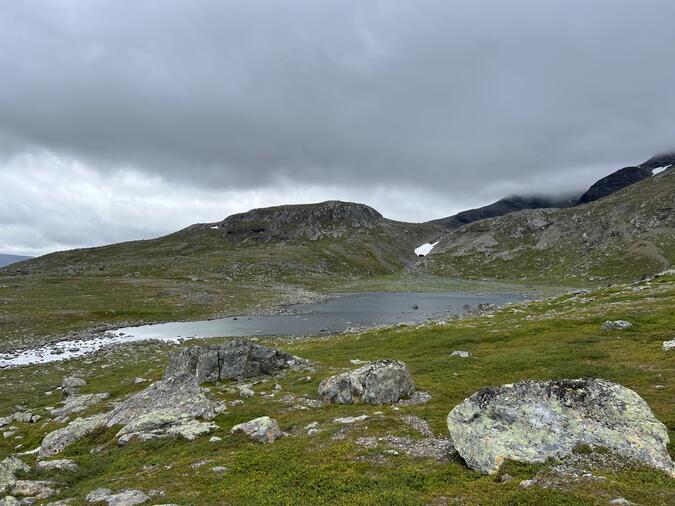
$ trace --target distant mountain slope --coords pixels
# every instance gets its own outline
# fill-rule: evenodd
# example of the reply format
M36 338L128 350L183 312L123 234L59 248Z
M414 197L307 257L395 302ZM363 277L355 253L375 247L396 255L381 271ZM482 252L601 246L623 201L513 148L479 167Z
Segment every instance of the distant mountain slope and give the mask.
M470 277L572 279L634 277L658 271L670 265L675 259L675 170L671 168L655 176L650 177L594 202L567 209L525 210L490 219L481 220L445 234L438 245L424 261L425 267L434 273Z
M440 226L405 223L387 219L370 207L361 204L329 201L317 204L281 206L254 210L230 216L221 222L193 225L175 233L157 239L124 243L102 247L54 253L3 271L7 273L52 274L67 275L102 272L114 276L207 277L227 280L284 281L305 281L307 276L357 276L398 271L416 259L413 248L441 235Z
M643 167L626 167L615 172L601 179L595 183L583 194L579 200L580 204L589 203L604 197L642 180L652 176L652 169Z
M0 254L0 268L13 263L19 262L25 260L33 258L29 256L24 256L5 254Z
M651 176L653 169L665 167L675 164L675 153L668 153L654 156L639 166L620 169L598 180L583 195L557 196L527 196L517 195L501 199L491 204L482 207L461 212L452 216L431 221L428 223L440 225L446 230L452 230L473 222L484 219L498 217L514 212L526 209L566 208L595 201Z
M509 213L526 209L557 208L568 207L576 203L576 197L557 197L535 196L512 196L497 201L491 204L482 207L461 212L455 215L449 217L431 221L430 224L438 224L447 230L451 230L479 220L501 216Z

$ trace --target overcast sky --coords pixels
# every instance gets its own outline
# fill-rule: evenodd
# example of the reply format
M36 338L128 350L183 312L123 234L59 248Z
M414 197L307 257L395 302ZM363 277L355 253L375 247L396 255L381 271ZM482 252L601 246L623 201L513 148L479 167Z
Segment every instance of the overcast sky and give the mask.
M230 214L259 206L338 199L365 202L391 218L418 221L441 217L515 193L580 191L609 172L675 147L675 2L671 0L380 0L238 0L22 1L3 2L0 8L0 253L31 254L161 235L193 223L219 220Z

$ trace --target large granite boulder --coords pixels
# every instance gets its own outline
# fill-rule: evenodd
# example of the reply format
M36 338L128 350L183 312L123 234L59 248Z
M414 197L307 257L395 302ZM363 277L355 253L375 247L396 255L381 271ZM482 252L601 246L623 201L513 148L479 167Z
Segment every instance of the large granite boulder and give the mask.
M185 349L173 355L165 372L165 379L183 373L190 373L197 377L198 383L211 382L226 379L239 379L274 374L283 369L305 366L307 361L276 349L265 347L244 339L233 339L222 344L206 346L196 346Z
M318 394L324 401L337 404L365 403L370 404L390 404L412 395L415 391L413 381L407 368L403 362L391 360L382 360L372 362L357 369L325 379L320 384Z
M638 461L673 475L675 469L667 450L669 439L666 427L658 421L643 399L633 391L622 386L603 379L575 379L541 382L530 381L481 389L453 409L448 415L447 422L452 442L469 467L484 473L495 473L504 461L511 460L540 464L550 458L560 458L572 452L575 447L582 444L605 448L621 456Z

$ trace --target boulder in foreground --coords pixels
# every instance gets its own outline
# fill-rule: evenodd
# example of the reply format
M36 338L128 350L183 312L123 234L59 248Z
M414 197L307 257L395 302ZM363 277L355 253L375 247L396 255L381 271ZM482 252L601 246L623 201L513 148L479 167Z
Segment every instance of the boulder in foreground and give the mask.
M196 346L187 348L176 353L171 357L165 373L165 379L183 373L189 373L195 375L199 383L212 382L228 379L240 379L274 374L284 369L306 366L309 362L276 349L265 347L244 339L233 339L222 344L209 346Z
M666 427L658 421L644 400L632 390L606 380L598 379L575 379L543 382L530 381L481 389L452 410L447 419L450 436L456 449L471 468L484 473L495 473L504 461L512 460L530 463L541 463L550 458L560 458L571 453L576 446L583 444L606 448L614 453L664 471L675 477L675 468L667 450L669 439Z
M412 395L415 390L412 378L406 366L403 362L391 360L382 360L372 362L357 369L325 379L320 384L318 394L324 401L339 404L363 403L370 404L390 404Z

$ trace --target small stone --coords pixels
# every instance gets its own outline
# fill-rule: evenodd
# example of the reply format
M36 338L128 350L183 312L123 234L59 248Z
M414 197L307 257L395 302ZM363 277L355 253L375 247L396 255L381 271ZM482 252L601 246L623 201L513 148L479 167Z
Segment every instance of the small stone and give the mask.
M144 378L140 377L136 377L133 382L133 384L139 384L147 382L148 380Z
M514 478L510 475L509 474L505 474L501 476L500 481L503 483L505 483L513 481Z
M77 464L71 460L67 459L57 459L55 460L49 460L39 461L36 466L38 470L48 471L52 470L61 471L73 471L77 470Z
M345 417L333 419L335 423L345 424L349 424L357 422L363 421L369 418L369 416L367 415L359 415L361 416L351 417Z
M61 387L64 389L69 388L77 388L88 385L84 379L77 377L65 377L62 381Z
M618 498L617 498L610 500L608 504L614 506L630 506L634 503L629 502L629 501L622 497Z
M100 488L93 491L85 497L88 503L106 502L110 506L135 506L146 502L151 499L144 493L138 490L124 490L116 494L112 494L110 490L106 488Z
M236 425L231 429L232 434L242 432L252 439L259 442L266 443L271 443L283 435L275 419L265 416L244 423Z
M675 339L671 340L662 342L662 351L667 352L675 350Z
M212 436L209 440L209 442L214 443L222 441L222 438L221 438L217 436Z
M602 330L625 330L629 329L633 326L630 322L623 320L617 320L615 321L605 321L602 325Z
M252 397L256 394L255 393L250 387L246 386L242 386L241 388L240 386L239 393L240 397L244 398L248 398Z
M222 466L217 466L212 468L212 471L219 474L222 474L226 472L226 467Z
M535 485L536 485L537 481L534 479L527 479L529 480L524 480L519 483L519 487L523 489L528 489Z
M473 355L469 352L467 351L463 351L458 350L451 352L450 356L464 358L469 358Z

